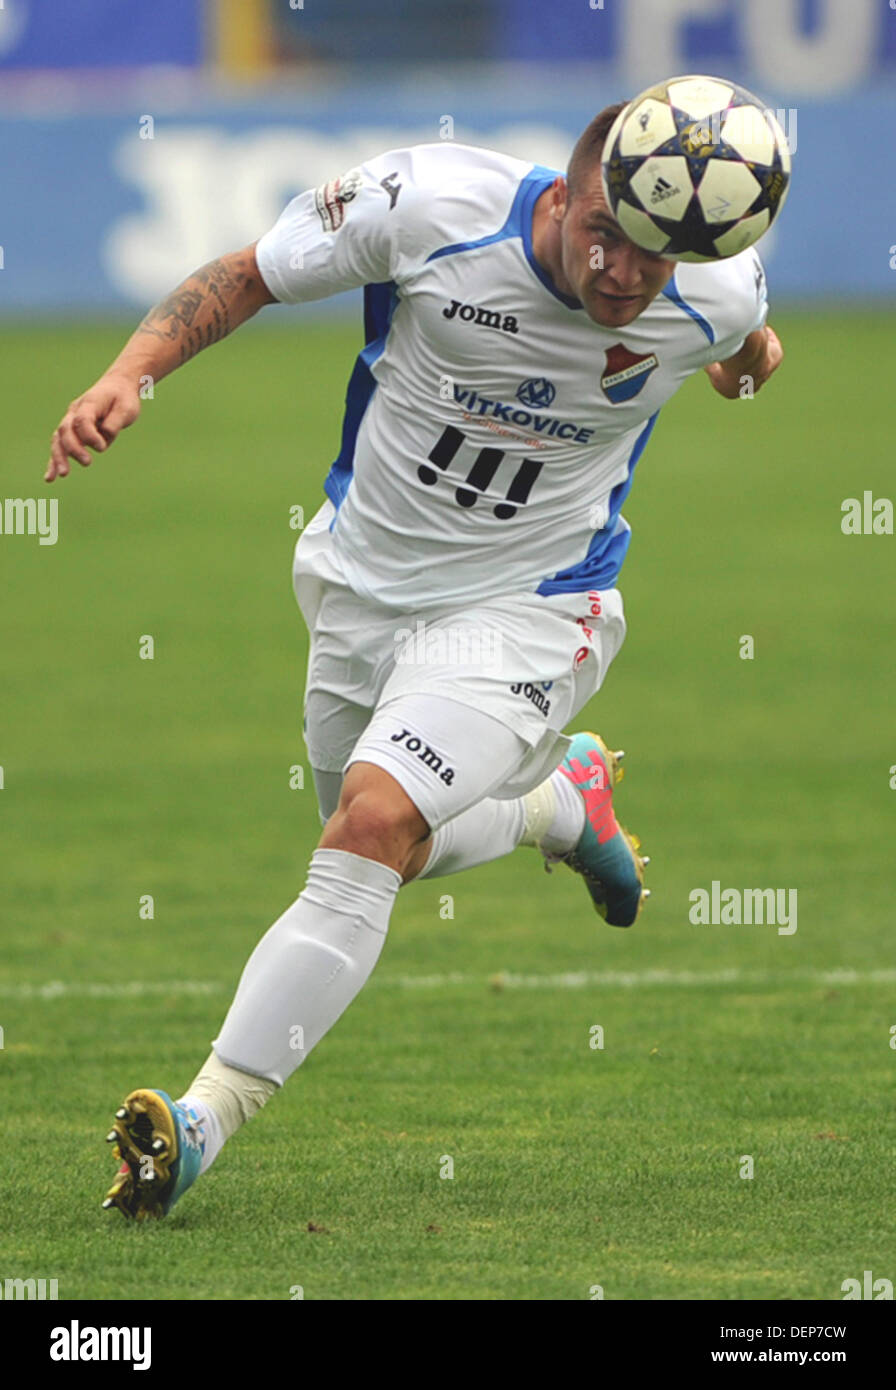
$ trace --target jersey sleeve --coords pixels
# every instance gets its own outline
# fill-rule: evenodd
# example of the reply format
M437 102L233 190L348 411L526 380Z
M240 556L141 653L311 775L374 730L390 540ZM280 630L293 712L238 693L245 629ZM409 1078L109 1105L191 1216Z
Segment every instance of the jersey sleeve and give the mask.
M755 248L749 248L719 265L720 281L717 287L717 308L712 316L717 328L716 340L708 356L708 361L722 361L737 353L750 333L764 326L768 311L767 289L765 272Z
M270 292L282 303L298 303L312 301L367 284L388 281L395 276L399 252L400 199L406 201L411 177L409 151L396 151L378 156L315 189L300 194L289 203L274 226L256 244L256 258L261 275Z
M308 302L372 283L394 280L400 286L439 247L493 234L500 229L508 215L521 179L533 166L494 152L440 141L389 151L291 200L276 223L256 244L256 257L263 280L276 299L285 303Z

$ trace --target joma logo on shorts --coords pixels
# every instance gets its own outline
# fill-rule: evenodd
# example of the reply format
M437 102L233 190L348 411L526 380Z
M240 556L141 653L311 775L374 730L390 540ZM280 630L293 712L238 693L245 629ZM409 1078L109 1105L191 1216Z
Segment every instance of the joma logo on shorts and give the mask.
M391 741L401 743L404 739L404 747L409 751L415 754L429 769L438 774L439 778L448 785L453 784L454 774L454 769L450 767L443 767L441 757L418 737L413 735L405 728L398 734L391 735Z
M529 683L515 683L510 686L511 693L516 694L522 693L526 699L533 703L546 719L550 712L551 702L546 696L543 690ZM542 684L549 688L552 682Z
M449 320L456 317L465 322L472 322L477 326L485 326L516 335L519 331L518 322L516 316L464 303L452 298L449 306L442 310L443 316Z

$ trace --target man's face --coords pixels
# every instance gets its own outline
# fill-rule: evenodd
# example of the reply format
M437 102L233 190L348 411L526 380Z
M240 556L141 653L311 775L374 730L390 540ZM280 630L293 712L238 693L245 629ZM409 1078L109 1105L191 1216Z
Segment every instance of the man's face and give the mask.
M629 240L613 216L604 197L600 168L597 164L570 202L564 181L554 187L554 208L560 217L561 252L564 275L591 319L605 327L621 327L633 321L666 285L676 267L674 261L641 249Z

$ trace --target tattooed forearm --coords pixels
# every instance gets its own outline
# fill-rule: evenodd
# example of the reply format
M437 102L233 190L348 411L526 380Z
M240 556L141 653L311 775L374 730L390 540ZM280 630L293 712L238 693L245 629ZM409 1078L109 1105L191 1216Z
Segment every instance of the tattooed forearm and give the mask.
M248 273L234 273L225 261L218 259L201 268L148 313L138 330L177 344L181 364L204 348L218 341L231 331L229 304L254 278Z
M231 331L226 304L221 303L220 307L211 306L211 317L198 325L181 338L179 349L181 365L204 348L217 342ZM182 320L187 325L192 324L192 318Z
M140 326L143 330L164 338L173 339L178 336L182 328L191 324L202 302L202 295L197 291L184 288L176 290L147 314Z
M185 363L206 347L218 342L256 312L262 305L273 301L258 272L253 246L216 260L200 268L148 313L133 335L122 356L150 363L150 374L158 377Z

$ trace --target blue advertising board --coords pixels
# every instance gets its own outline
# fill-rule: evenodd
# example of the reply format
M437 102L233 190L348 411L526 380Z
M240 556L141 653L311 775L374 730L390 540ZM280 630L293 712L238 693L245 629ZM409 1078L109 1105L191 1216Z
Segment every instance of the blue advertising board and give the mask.
M147 112L15 119L0 115L0 255L0 313L65 310L98 314L144 307L154 302L200 263L256 239L270 226L293 193L322 183L372 154L408 143L455 138L563 169L575 137L597 108L617 97L617 88L596 83L590 103L552 100L542 108L533 98L501 105L466 97L440 109L432 100L398 101L380 88L335 90L327 100L247 107L211 106L154 116ZM881 95L809 102L779 110L795 154L792 189L779 223L760 244L773 295L788 298L852 297L881 302L896 297L896 141L896 101Z
M135 67L157 64L191 67L202 61L202 17L200 0L153 0L145 5L131 0L4 0L0 4L0 72L35 69Z

